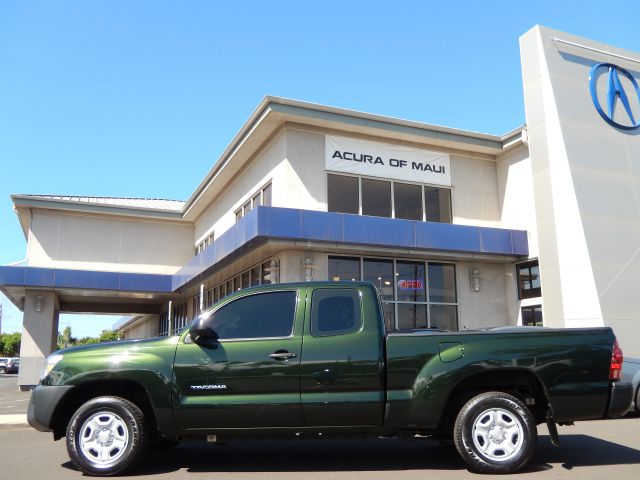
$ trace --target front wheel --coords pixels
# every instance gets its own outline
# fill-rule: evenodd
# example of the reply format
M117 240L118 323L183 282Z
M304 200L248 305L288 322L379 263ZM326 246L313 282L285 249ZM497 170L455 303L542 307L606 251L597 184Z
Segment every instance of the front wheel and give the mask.
M68 426L66 438L67 451L72 462L82 471L88 474L100 476L108 476L121 473L130 468L137 462L142 455L146 446L146 432L144 426L143 413L138 406L129 401L119 397L97 397L83 404L73 415Z
M454 442L459 453L472 470L483 473L513 473L524 467L533 455L537 438L537 432L534 418L529 409L515 397L502 392L488 392L476 396L467 402L458 414L454 428Z
M0 374L5 374L6 372L6 371L5 367L0 367Z

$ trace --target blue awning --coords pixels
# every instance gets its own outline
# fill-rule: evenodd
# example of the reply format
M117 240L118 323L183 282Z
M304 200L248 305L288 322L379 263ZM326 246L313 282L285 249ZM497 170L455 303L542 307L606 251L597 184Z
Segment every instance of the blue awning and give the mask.
M335 243L357 246L400 248L426 251L492 255L518 257L528 257L527 231L394 219L327 212L260 206L251 211L173 275L148 274L78 270L17 266L0 266L0 287L13 286L32 288L46 288L171 293L212 267L270 239Z
M363 246L400 248L443 252L528 257L527 231L396 219L317 211L260 206L252 210L173 276L173 289L179 288L208 269L254 242L274 239L336 243Z

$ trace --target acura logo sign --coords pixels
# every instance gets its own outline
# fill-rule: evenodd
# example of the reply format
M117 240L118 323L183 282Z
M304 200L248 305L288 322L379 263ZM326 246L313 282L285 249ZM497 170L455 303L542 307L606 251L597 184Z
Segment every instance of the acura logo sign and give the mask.
M589 79L591 96L595 107L604 120L611 125L620 129L627 130L635 130L640 128L640 89L636 80L627 70L613 64L607 63L598 63L592 67ZM608 69L608 76L606 94L606 112L602 107L597 94L598 74L600 69ZM628 83L626 91L621 81L621 77L626 77L633 88L629 88ZM625 112L615 115L615 114L617 105L621 105Z

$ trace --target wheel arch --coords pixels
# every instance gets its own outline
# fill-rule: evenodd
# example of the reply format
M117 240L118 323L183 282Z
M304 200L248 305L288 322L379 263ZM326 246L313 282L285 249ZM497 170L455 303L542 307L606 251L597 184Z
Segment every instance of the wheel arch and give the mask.
M114 396L123 398L135 404L143 411L144 417L150 432L156 432L158 428L157 415L149 394L144 386L136 381L128 380L95 380L78 385L70 390L64 397L56 409L54 415L55 421L53 425L53 431L54 439L57 440L64 437L70 420L76 410L83 404L93 398L104 396Z
M460 410L469 399L481 393L495 391L507 393L517 398L529 408L537 424L546 422L548 412L552 410L549 394L542 381L530 370L520 368L502 369L472 373L460 379L451 390L447 398L438 428L442 432L451 432L457 415Z

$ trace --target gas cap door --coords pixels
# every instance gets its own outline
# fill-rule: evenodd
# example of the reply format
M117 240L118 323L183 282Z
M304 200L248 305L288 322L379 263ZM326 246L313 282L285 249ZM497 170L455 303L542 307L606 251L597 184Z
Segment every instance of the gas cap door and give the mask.
M440 359L443 363L447 363L455 361L463 357L464 355L464 348L462 343L456 342L443 342L439 344L439 355Z

